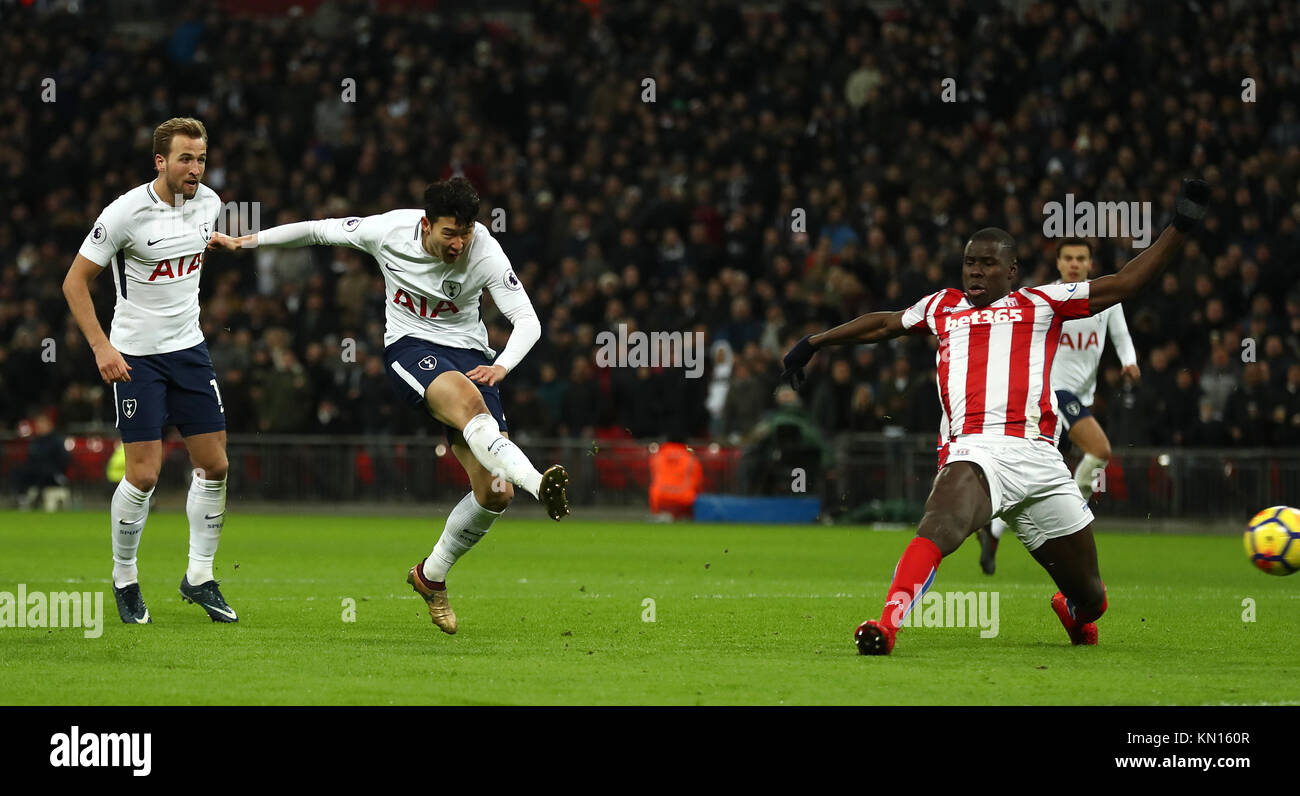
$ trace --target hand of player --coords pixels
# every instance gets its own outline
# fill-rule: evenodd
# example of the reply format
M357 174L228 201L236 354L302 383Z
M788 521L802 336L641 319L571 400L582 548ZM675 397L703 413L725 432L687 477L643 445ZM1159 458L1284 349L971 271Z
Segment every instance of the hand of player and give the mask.
M1175 216L1173 222L1174 227L1182 232L1187 232L1198 228L1202 223L1208 207L1211 193L1208 183L1200 179L1183 179L1179 195L1175 203Z
M487 386L494 386L506 377L507 372L504 367L497 365L486 365L484 366L477 366L466 374L469 379L473 382Z
M1133 364L1122 367L1122 376L1130 379L1135 382L1140 381L1140 370L1137 364Z
M132 381L129 372L131 368L125 361L122 355L110 343L105 343L94 350L97 366L102 379L107 383Z
M247 248L252 246L255 235L246 235L238 237L232 237L215 231L208 243L208 249L215 250L237 251L242 248Z
M784 370L781 375L782 380L789 384L792 388L798 391L804 383L806 376L803 369L811 359L815 351L810 342L810 336L805 336L786 354L783 360Z

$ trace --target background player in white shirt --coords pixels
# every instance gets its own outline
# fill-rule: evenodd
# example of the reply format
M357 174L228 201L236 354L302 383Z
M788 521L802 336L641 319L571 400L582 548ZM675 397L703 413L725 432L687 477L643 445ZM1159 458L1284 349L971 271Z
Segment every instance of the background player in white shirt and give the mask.
M431 554L409 571L407 581L427 601L432 621L445 633L456 633L458 621L448 602L445 580L450 567L480 540L512 500L514 484L541 500L553 520L568 515L566 471L558 464L540 474L508 436L497 385L541 337L540 322L501 245L475 220L481 202L471 184L460 177L428 186L424 209L395 210L381 215L291 223L239 238L216 235L211 246L234 251L244 247L325 245L346 246L371 254L379 264L385 281L385 356L390 382L402 400L424 409L445 427L453 451L471 479L472 491L453 509ZM485 288L514 328L500 357L490 348L478 304Z
M227 467L225 419L219 389L199 324L198 288L204 254L222 205L215 192L201 184L207 161L207 133L200 121L191 118L175 118L161 124L154 132L155 179L122 195L104 209L82 245L62 286L72 312L93 350L101 377L113 387L116 414L126 456L126 472L112 498L113 584L120 616L125 623L148 623L152 620L138 587L137 551L162 460L161 432L164 425L175 425L184 438L195 472L186 501L190 530L189 564L180 586L183 598L201 605L214 622L236 622L238 616L226 603L213 576L213 563L224 523ZM95 313L89 286L107 266L112 271L116 297L110 335L105 337Z
M806 363L822 346L878 342L909 333L932 333L939 337L937 386L943 408L941 436L945 441L936 478L916 535L897 563L880 620L863 621L854 636L860 654L890 654L900 627L916 603L933 584L940 561L997 514L1003 516L1060 589L1050 603L1074 645L1097 643L1096 621L1106 611L1106 591L1099 572L1090 511L1056 446L1056 399L1050 388L1050 371L1063 320L1099 313L1123 300L1151 281L1180 251L1188 233L1199 227L1209 204L1210 187L1201 180L1185 180L1175 206L1174 224L1118 273L1087 282L1010 290L1017 276L1015 239L1001 229L980 229L965 247L962 272L964 291L949 289L927 296L905 311L870 313L831 330L803 338L786 356L784 377L798 389Z
M1051 387L1056 396L1062 424L1070 439L1084 454L1074 473L1074 478L1085 500L1090 499L1097 479L1106 466L1111 454L1109 439L1090 411L1094 398L1098 370L1108 333L1113 343L1125 377L1137 381L1140 377L1136 354L1126 323L1122 306L1117 304L1095 315L1065 322L1051 373ZM1061 277L1055 284L1082 282L1087 280L1092 266L1092 247L1085 239L1067 238L1058 243L1056 264ZM1000 518L993 518L990 525L980 530L980 566L987 575L995 572L997 544L1007 524Z

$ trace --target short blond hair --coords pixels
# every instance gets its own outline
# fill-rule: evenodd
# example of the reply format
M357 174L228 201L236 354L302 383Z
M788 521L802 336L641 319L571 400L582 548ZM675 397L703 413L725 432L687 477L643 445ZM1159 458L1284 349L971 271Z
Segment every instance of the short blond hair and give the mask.
M178 134L186 137L202 139L206 146L208 138L205 126L199 120L189 117L176 117L168 120L159 125L155 130L153 140L153 151L155 155L169 156L170 152L172 139Z

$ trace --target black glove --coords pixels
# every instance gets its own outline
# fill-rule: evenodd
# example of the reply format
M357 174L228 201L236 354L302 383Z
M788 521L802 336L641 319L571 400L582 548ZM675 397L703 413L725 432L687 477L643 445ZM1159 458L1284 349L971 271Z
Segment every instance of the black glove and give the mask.
M785 370L781 374L782 379L797 391L802 387L806 377L803 369L815 353L815 348L810 344L810 335L803 338L785 355L783 362Z
M1180 193L1175 204L1175 216L1172 223L1175 228L1184 233L1192 231L1200 227L1207 211L1211 193L1209 185L1202 179L1183 179Z

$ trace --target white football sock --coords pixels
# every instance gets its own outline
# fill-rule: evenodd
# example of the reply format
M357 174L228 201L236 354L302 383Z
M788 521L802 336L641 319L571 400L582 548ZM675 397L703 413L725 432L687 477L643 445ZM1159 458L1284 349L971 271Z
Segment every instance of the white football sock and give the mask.
M226 497L226 480L207 480L199 477L196 472L188 493L186 509L190 528L189 561L186 577L191 585L198 585L213 580L213 563L218 546L224 521Z
M138 546L147 517L152 489L147 492L140 491L124 477L119 483L111 500L110 520L112 524L113 574L114 587L121 588L137 581L138 574L136 564Z
M423 573L426 579L435 582L444 582L449 569L485 535L502 512L494 512L480 506L471 490L453 509L449 515L442 535L424 564Z
M991 534L994 539L1000 539L1007 527L1007 523L999 517L994 517L991 521Z
M478 461L491 473L525 490L533 496L538 497L542 475L535 469L521 450L510 440L502 436L497 422L490 414L484 413L471 418L462 431L464 439Z
M1092 496L1094 483L1107 465L1108 460L1101 459L1090 454L1085 454L1074 474L1074 478L1085 500L1089 500Z

